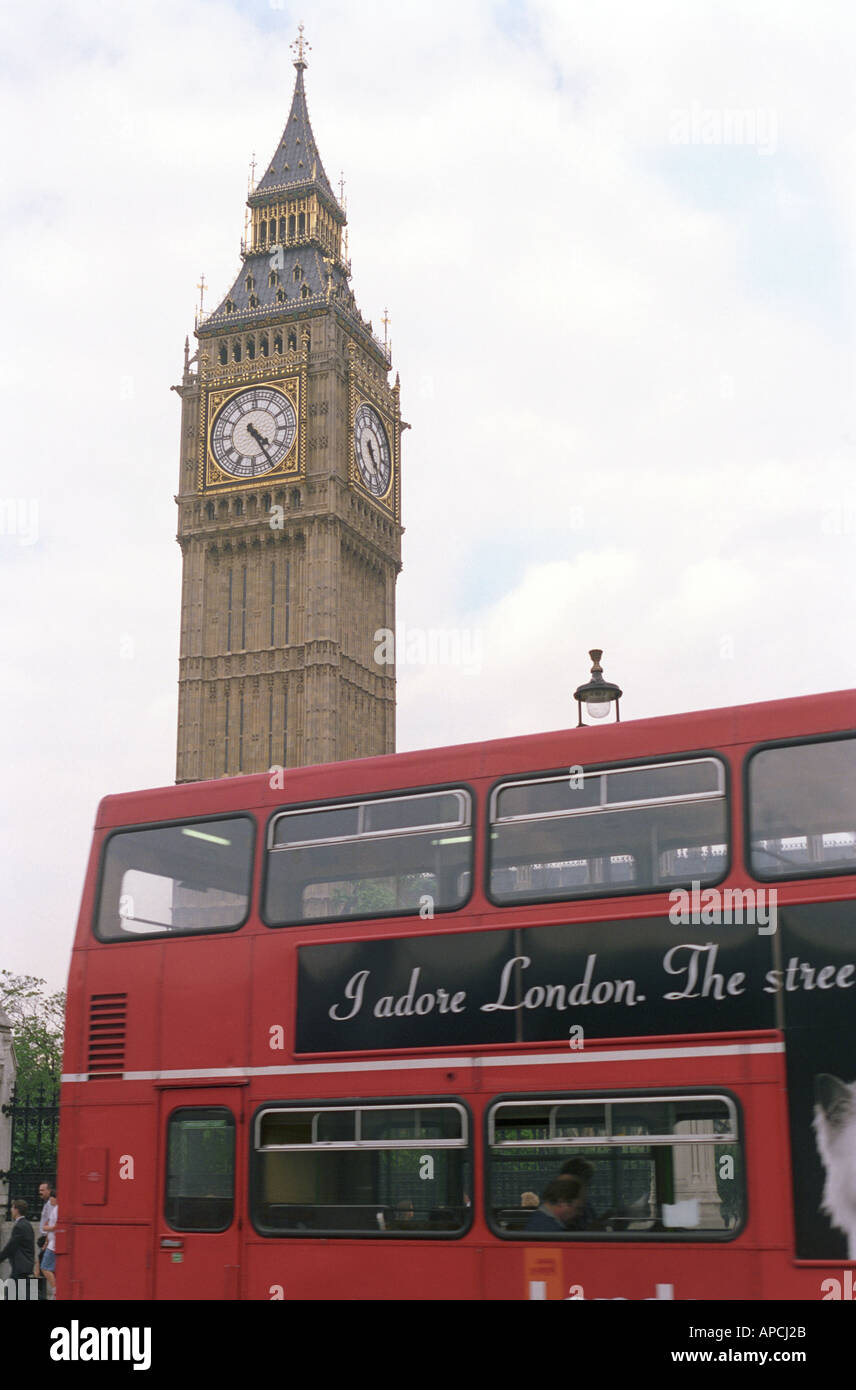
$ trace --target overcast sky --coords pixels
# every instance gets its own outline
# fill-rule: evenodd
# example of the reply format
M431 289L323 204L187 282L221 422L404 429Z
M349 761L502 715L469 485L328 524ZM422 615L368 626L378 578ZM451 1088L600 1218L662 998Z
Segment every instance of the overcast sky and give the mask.
M626 718L856 686L853 289L856 206L856 11L851 4L776 0L363 0L105 3L37 0L0 10L3 268L0 385L4 394L0 546L5 602L2 724L4 905L0 964L63 984L95 810L101 794L173 781L181 555L175 543L180 370L203 270L212 308L236 277L250 157L269 161L288 111L295 76L289 46L302 18L311 47L306 89L315 136L332 183L345 171L355 296L377 332L387 305L405 415L404 568L397 591L406 655L399 669L399 749L563 727L572 721L571 691L588 673L587 649L602 646L606 674L624 686ZM407 662L408 633L441 630L461 643L459 664Z

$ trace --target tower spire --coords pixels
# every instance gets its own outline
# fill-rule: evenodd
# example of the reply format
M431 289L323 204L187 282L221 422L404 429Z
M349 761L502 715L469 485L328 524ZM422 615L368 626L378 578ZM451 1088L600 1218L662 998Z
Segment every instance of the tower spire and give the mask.
M297 55L294 61L294 65L298 72L306 69L308 65L304 55L306 51L311 51L311 46L304 38L304 26L302 22L298 24L298 38L291 45L292 50Z

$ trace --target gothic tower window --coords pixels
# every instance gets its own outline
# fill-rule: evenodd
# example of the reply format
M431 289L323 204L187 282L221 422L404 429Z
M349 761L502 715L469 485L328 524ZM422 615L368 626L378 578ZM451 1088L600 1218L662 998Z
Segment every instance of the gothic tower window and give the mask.
M230 297L226 302L225 306L225 310L227 314L231 314L235 312L235 306L234 301L232 301Z
M294 268L293 272L292 277L295 282L298 282L302 279L303 273L301 266L298 263Z
M271 270L268 279L268 287L275 287L279 282L279 276L277 270Z
M279 219L279 240L284 243L286 236L286 219L284 216Z
M280 304L286 302L287 297L284 289L280 288L277 292L277 300Z
M304 300L308 298L310 294L310 291L308 285L304 284L301 290L301 296Z
M228 348L225 343L221 343L219 349L219 361L221 365L227 365L228 361Z
M224 763L224 771L228 776L229 768L229 743L230 709L230 692L227 685L225 696Z
M245 283L248 294L253 291L255 287L255 283L254 278L252 274L248 274Z
M288 235L290 240L294 240L296 229L296 219L294 214L290 214L288 221Z
M234 505L234 511L236 515L243 515L244 507L242 498L236 498Z
M259 306L259 301L258 297L254 294L252 294L249 299L249 308L254 309Z
M244 565L242 571L242 605L241 628L241 650L246 650L247 616L247 566Z
M215 518L215 507L213 502L208 502L206 508L207 519L212 522Z
M272 560L271 567L271 583L270 616L269 645L274 648L275 642L275 626L276 604L276 562Z
M232 347L232 353L233 361L237 363L242 360L242 352L240 340L234 340Z
M284 639L287 646L290 639L290 561L286 561L285 570L285 600L284 604L285 610L285 634Z
M289 350L296 351L297 349L297 338L296 331L292 330L288 334L288 344Z
M305 235L306 227L306 216L304 212L300 212L298 219L298 235L302 237Z
M246 352L248 360L255 360L255 339L249 336L246 341Z
M281 334L277 333L274 337L274 351L277 355L281 355L283 351L283 342Z
M262 246L266 245L267 239L267 224L266 220L261 220L259 224L259 239Z
M260 353L263 358L267 358L269 355L269 340L267 335L263 334L260 338Z

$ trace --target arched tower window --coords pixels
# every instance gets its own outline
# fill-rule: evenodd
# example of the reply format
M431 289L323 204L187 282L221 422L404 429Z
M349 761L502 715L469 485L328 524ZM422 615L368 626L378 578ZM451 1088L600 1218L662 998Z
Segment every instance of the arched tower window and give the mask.
M300 212L298 219L298 232L299 236L304 236L306 229L306 213Z
M280 304L286 302L287 297L285 292L283 288L279 288L277 292L277 300Z
M281 242L284 242L286 237L286 219L284 216L279 219L279 238Z
M215 518L215 506L213 502L209 501L207 504L206 509L207 519L212 522Z
M234 340L232 347L232 357L234 362L240 362L242 358L242 352L240 340Z
M255 339L249 336L246 340L246 353L248 360L255 360Z
M234 510L235 515L243 515L244 508L243 499L239 497L240 498L235 499Z
M267 358L269 355L269 343L268 336L265 334L260 337L260 353L263 358Z
M288 336L288 344L289 350L297 351L297 336L295 330L290 330Z
M290 240L293 240L295 236L296 226L296 219L294 214L290 214L288 221L288 235Z
M301 290L301 296L304 300L308 298L310 294L310 291L308 285L304 284Z
M279 355L281 355L283 350L283 342L281 334L276 334L274 338L274 352Z
M228 362L228 348L225 343L221 343L219 349L219 360L221 365L226 365Z
M266 220L261 220L259 224L259 239L261 245L265 245L267 240L267 224Z
M249 301L249 306L252 310L259 306L259 300L257 294L251 294Z
M298 282L303 278L303 272L301 266L298 264L296 264L293 270L293 281Z
M252 274L248 274L245 283L248 294L253 291L255 287L255 283L254 278Z

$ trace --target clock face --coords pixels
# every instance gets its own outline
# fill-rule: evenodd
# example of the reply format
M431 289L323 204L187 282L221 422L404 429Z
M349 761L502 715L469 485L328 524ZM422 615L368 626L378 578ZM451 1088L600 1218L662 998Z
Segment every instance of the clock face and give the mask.
M388 491L391 473L391 457L387 434L378 412L369 404L363 402L356 411L354 429L355 457L363 484L374 497L384 497Z
M295 410L289 398L276 388L259 386L242 391L226 402L216 416L211 437L211 448L218 465L227 473L238 478L260 477L269 472L284 460L293 445L297 426Z

